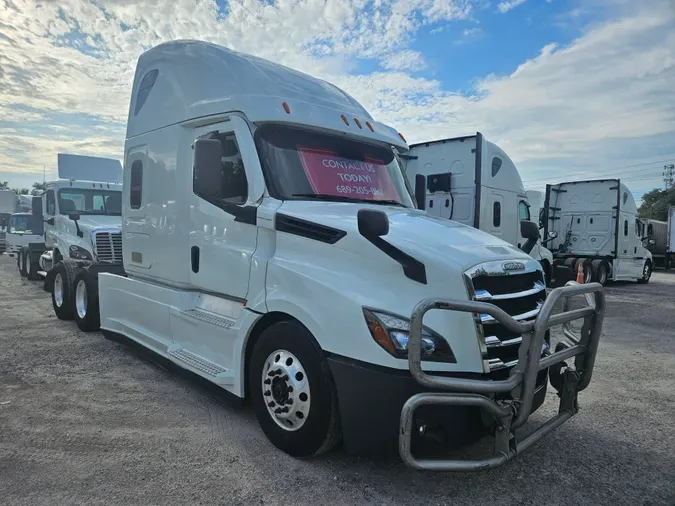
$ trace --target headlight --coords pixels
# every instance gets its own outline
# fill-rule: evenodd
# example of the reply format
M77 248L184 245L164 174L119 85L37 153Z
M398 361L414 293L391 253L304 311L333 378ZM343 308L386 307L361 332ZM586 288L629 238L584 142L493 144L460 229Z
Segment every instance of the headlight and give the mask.
M372 337L379 345L396 358L408 358L409 319L399 316L375 310L364 309L364 316ZM445 339L427 327L423 327L422 338L422 360L456 363L456 359L449 345Z
M75 245L71 245L69 249L69 254L70 258L78 259L83 260L92 260L91 254L85 249L79 246Z

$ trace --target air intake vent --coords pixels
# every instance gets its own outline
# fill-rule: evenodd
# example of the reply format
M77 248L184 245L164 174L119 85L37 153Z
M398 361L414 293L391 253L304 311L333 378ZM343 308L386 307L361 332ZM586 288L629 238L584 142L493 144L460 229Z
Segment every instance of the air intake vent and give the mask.
M122 255L122 239L121 232L97 232L95 235L95 250L96 260L100 262L121 264L123 260Z
M276 219L276 230L282 232L300 236L326 243L334 244L347 234L341 230L282 214L277 214Z

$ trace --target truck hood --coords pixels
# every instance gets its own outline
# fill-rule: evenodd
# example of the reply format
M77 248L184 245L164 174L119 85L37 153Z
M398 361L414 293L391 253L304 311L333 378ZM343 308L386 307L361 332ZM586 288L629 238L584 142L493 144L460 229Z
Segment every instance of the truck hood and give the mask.
M434 217L421 210L357 203L290 201L285 201L278 212L301 219L310 221L345 231L347 235L336 243L335 247L362 254L369 243L358 231L357 214L360 209L366 208L384 211L388 216L390 225L389 232L383 239L421 261L439 266L451 264L462 271L477 264L490 261L512 259L532 260L529 256L514 246L489 234L450 220Z
M121 228L121 216L97 215L81 215L80 219L78 223L80 228L83 230L92 231L96 229L107 228Z

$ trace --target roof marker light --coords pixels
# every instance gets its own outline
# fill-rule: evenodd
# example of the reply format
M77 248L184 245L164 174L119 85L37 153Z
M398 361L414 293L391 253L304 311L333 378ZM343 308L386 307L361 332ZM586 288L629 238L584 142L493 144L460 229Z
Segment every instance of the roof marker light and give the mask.
M357 126L361 129L362 129L362 126L359 120L357 119L359 118L354 118L354 121Z
M285 102L283 102L282 105L286 113L289 114L291 113L289 105Z
M405 142L407 143L407 141L403 135L399 132L398 134L401 139Z
M342 115L341 116L341 117L344 122L348 127L349 125L349 124L348 120L344 114Z
M374 132L374 129L370 122L366 121L366 126L371 130L369 131Z

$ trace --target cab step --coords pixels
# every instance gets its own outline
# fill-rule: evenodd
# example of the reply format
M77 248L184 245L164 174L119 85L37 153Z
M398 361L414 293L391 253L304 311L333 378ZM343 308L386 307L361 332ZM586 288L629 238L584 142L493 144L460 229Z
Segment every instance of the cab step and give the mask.
M167 352L170 357L175 360L178 364L190 369L208 376L216 383L221 384L233 384L234 380L234 375L233 371L222 367L199 356L179 346L173 345L168 348Z
M223 328L230 328L234 326L236 322L232 319L207 311L197 308L180 310L181 315L191 318Z

